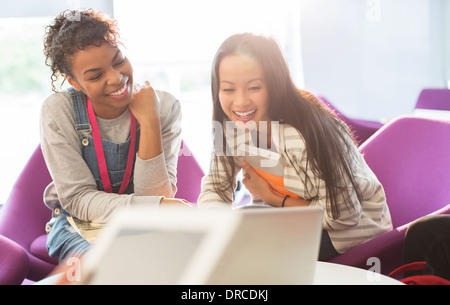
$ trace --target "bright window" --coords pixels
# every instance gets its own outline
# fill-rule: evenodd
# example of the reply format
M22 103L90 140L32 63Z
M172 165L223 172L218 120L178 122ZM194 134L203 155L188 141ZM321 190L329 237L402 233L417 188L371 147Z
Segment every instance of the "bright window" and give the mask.
M15 180L39 141L39 113L42 103L51 92L50 69L44 65L43 44L44 27L64 8L79 6L102 7L118 21L127 52L135 70L136 82L148 80L158 89L170 92L180 100L183 113L183 138L192 150L206 172L208 168L211 146L211 117L210 72L212 59L219 45L232 34L248 31L272 35L277 39L287 58L293 78L298 86L324 96L348 117L376 120L411 113L421 88L450 86L449 45L450 1L444 0L238 0L219 1L203 0L165 0L151 1L129 0L90 0L42 1L22 0L10 5L8 1L0 4L0 16L14 13L22 16L47 15L51 17L11 18L0 18L0 127L2 131L2 148L0 152L0 204L4 203Z
M183 114L183 137L186 141L205 170L209 165L211 110L210 85L210 69L212 58L220 44L229 36L237 32L250 31L263 33L275 36L283 47L296 74L296 80L302 82L299 40L299 1L293 0L265 1L247 0L243 1L231 0L224 2L197 0L188 1L182 0L154 1L114 0L114 18L118 20L123 39L136 74L136 80L141 82L148 80L158 89L167 91L175 95L181 102ZM41 105L47 96L51 94L50 69L44 64L43 45L44 28L53 20L57 13L48 13L49 17L0 18L0 127L3 132L0 159L0 205L5 202L12 186L35 148L39 143L39 114ZM52 6L61 6L61 1L49 3L48 11L62 11ZM73 9L77 1L67 1L67 8ZM27 16L33 13L26 11ZM86 6L83 0L80 4Z
M2 141L0 157L0 205L6 201L12 186L33 151L39 143L39 116L40 108L45 98L51 93L50 78L50 69L45 65L43 51L43 42L44 28L52 18L0 18L0 128L2 132Z
M222 42L233 34L248 31L270 35L276 38L285 52L295 79L300 85L302 80L299 25L300 5L298 0L281 0L277 1L255 0L229 0L224 2L197 0L186 1L182 0L157 1L115 0L114 5L114 14L119 23L122 36L135 72L135 81L140 82L149 80L156 89L168 91L178 98L182 106L182 116L183 138L191 149L204 170L208 170L211 145L211 115L212 105L210 84L211 64L216 51Z

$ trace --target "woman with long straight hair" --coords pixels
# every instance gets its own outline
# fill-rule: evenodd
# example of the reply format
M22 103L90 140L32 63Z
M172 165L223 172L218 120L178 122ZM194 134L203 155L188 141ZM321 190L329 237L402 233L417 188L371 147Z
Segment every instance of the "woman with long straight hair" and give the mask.
M214 150L212 155L210 171L202 180L202 189L198 202L200 207L232 205L237 175L243 169L243 183L252 196L253 202L283 208L298 206L320 206L324 208L323 231L320 259L327 260L356 246L382 233L393 229L383 187L365 162L357 147L351 132L347 126L317 98L313 94L297 88L291 78L287 63L276 41L269 37L248 33L232 35L220 47L215 56L212 67L212 81ZM261 149L271 156L280 156L269 166L249 165L251 149Z

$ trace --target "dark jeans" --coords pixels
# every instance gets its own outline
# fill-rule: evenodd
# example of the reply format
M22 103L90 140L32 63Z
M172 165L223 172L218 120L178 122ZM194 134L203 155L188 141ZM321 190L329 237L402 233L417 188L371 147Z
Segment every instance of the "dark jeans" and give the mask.
M328 233L326 230L323 230L322 233L319 255L319 261L327 261L339 255L339 254L335 249L332 243Z
M434 215L421 218L412 223L406 233L404 248L403 259L404 264L423 261L427 262L427 268L423 271L410 271L404 274L405 277L409 276L426 274L435 275L450 280L450 215Z

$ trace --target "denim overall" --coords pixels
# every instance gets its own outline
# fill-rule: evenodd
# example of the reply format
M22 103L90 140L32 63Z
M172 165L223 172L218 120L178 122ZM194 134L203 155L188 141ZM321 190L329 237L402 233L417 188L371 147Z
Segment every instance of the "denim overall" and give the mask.
M72 256L79 256L85 252L90 247L90 243L74 230L68 221L66 216L72 216L59 205L56 205L53 209L52 218L47 224L46 228L47 232L47 248L49 255L55 257L60 261ZM95 148L88 116L86 98L85 94L70 87L69 94L72 104L76 128L80 138L80 145L83 158L89 167L96 181L98 191L104 191L97 160ZM114 193L118 193L125 173L130 142L129 138L127 142L117 144L113 142L102 139L104 153L111 184ZM131 194L134 190L133 180L134 166L128 187L124 194ZM136 136L136 151L138 150L139 144L139 125L137 125ZM86 137L86 133L87 131L90 137Z

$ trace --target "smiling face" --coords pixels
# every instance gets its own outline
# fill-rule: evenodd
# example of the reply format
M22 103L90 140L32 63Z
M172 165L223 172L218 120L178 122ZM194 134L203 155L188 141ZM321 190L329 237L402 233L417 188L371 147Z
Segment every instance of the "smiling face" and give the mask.
M133 76L133 70L131 64L118 47L113 46L108 43L103 43L99 46L91 45L82 50L77 51L71 58L72 70L72 76L67 76L69 83L76 89L85 93L89 98L93 106L96 115L105 119L109 119L117 117L125 111L132 100Z
M249 56L240 54L225 56L221 61L219 67L219 96L220 104L225 114L239 127L241 123L255 122L258 128L259 122L264 121L270 122L268 111L269 102L268 93L265 75L262 67L256 60Z

